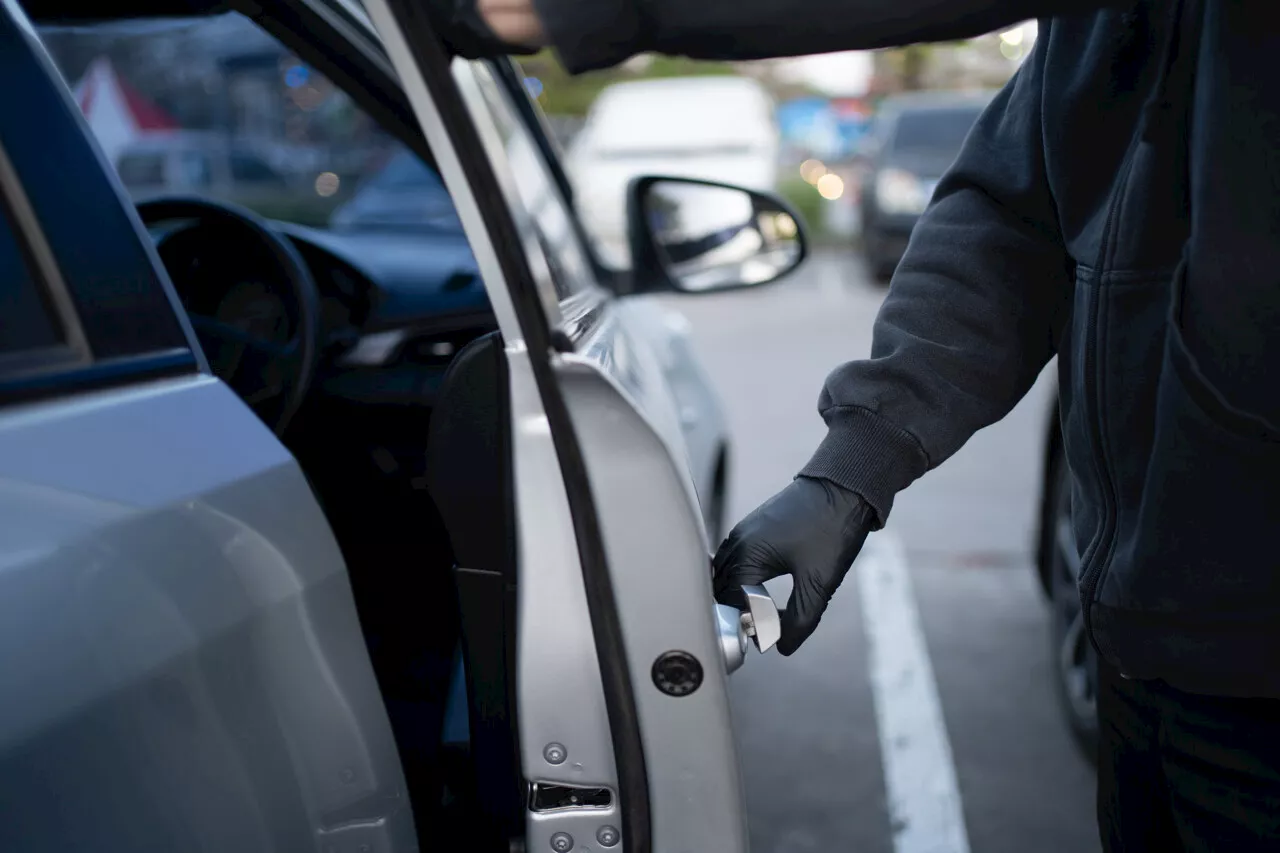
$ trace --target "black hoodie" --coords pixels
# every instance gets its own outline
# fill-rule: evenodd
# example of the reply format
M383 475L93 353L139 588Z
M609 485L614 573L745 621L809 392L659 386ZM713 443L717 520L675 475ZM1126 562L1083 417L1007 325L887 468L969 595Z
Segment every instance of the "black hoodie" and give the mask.
M872 358L839 366L828 379L818 404L830 432L801 474L828 479L862 495L885 521L897 492L954 453L974 432L1006 415L1052 356L1058 355L1063 432L1071 470L1076 534L1084 565L1081 587L1091 636L1103 656L1133 677L1161 678L1188 691L1280 697L1280 451L1280 15L1266 0L1039 0L536 0L554 45L573 71L613 64L638 51L657 51L724 60L780 56L965 37L1043 15L1034 52L982 116L918 225L875 324Z

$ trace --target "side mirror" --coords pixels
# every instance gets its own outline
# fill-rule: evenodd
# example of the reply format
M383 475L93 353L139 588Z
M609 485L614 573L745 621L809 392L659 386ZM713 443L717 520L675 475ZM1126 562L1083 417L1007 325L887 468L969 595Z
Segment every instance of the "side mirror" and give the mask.
M802 220L785 202L775 196L730 185L690 178L645 176L632 181L627 192L628 236L633 262L632 292L673 291L691 293L704 293L768 284L795 270L806 257L807 247Z

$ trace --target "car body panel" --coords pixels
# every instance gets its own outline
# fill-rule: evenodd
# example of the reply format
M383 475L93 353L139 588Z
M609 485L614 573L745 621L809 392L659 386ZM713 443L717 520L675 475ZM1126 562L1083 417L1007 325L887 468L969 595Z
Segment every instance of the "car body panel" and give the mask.
M75 851L168 851L178 849L417 849L401 766L364 642L341 552L303 473L282 443L223 382L213 377L145 230L25 14L13 0L0 0L0 29L7 72L42 109L0 120L5 151L0 183L25 235L43 232L40 251L50 253L47 271L13 286L49 289L62 309L84 318L103 307L149 305L148 322L180 328L181 349L148 325L97 324L82 365L4 377L0 414L0 657L0 804L0 849ZM34 141L57 158L53 176L21 160ZM154 338L165 348L113 356L100 344L139 348ZM109 288L87 295L74 289L87 264L90 282ZM87 197L93 199L93 235L80 218ZM76 240L52 239L71 223Z
M724 520L709 516L722 506L727 474L729 441L727 421L720 400L695 348L690 324L683 314L653 296L635 296L615 302L619 321L652 351L675 407L682 445L708 527L708 535L713 538L725 531L713 529ZM714 547L719 543L711 540L710 545Z
M5 529L0 620L4 648L28 652L0 656L0 689L7 698L0 713L0 848L57 850L298 849L324 844L404 851L417 849L399 762L363 643L343 560L304 478L287 451L224 384L205 375L0 411L0 518Z

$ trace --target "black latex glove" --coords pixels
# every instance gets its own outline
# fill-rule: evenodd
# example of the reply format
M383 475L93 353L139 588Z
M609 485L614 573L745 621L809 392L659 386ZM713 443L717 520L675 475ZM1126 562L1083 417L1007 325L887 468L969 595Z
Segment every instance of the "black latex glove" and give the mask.
M749 515L733 529L713 559L715 597L729 604L740 586L759 584L782 575L793 575L794 589L781 617L781 638L776 646L782 655L792 655L816 628L831 599L850 568L875 523L875 512L857 495L824 480L800 477Z
M476 0L424 0L428 14L436 31L455 54L468 59L492 58L510 54L527 55L537 53L540 48L504 43L487 25L477 9Z

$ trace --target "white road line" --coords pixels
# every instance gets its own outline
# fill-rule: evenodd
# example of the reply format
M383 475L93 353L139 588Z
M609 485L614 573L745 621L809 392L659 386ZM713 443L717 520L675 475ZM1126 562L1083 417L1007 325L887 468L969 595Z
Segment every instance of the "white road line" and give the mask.
M868 645L870 683L873 691L895 853L968 853L969 846L952 755L901 540L886 530L872 536L855 566Z

